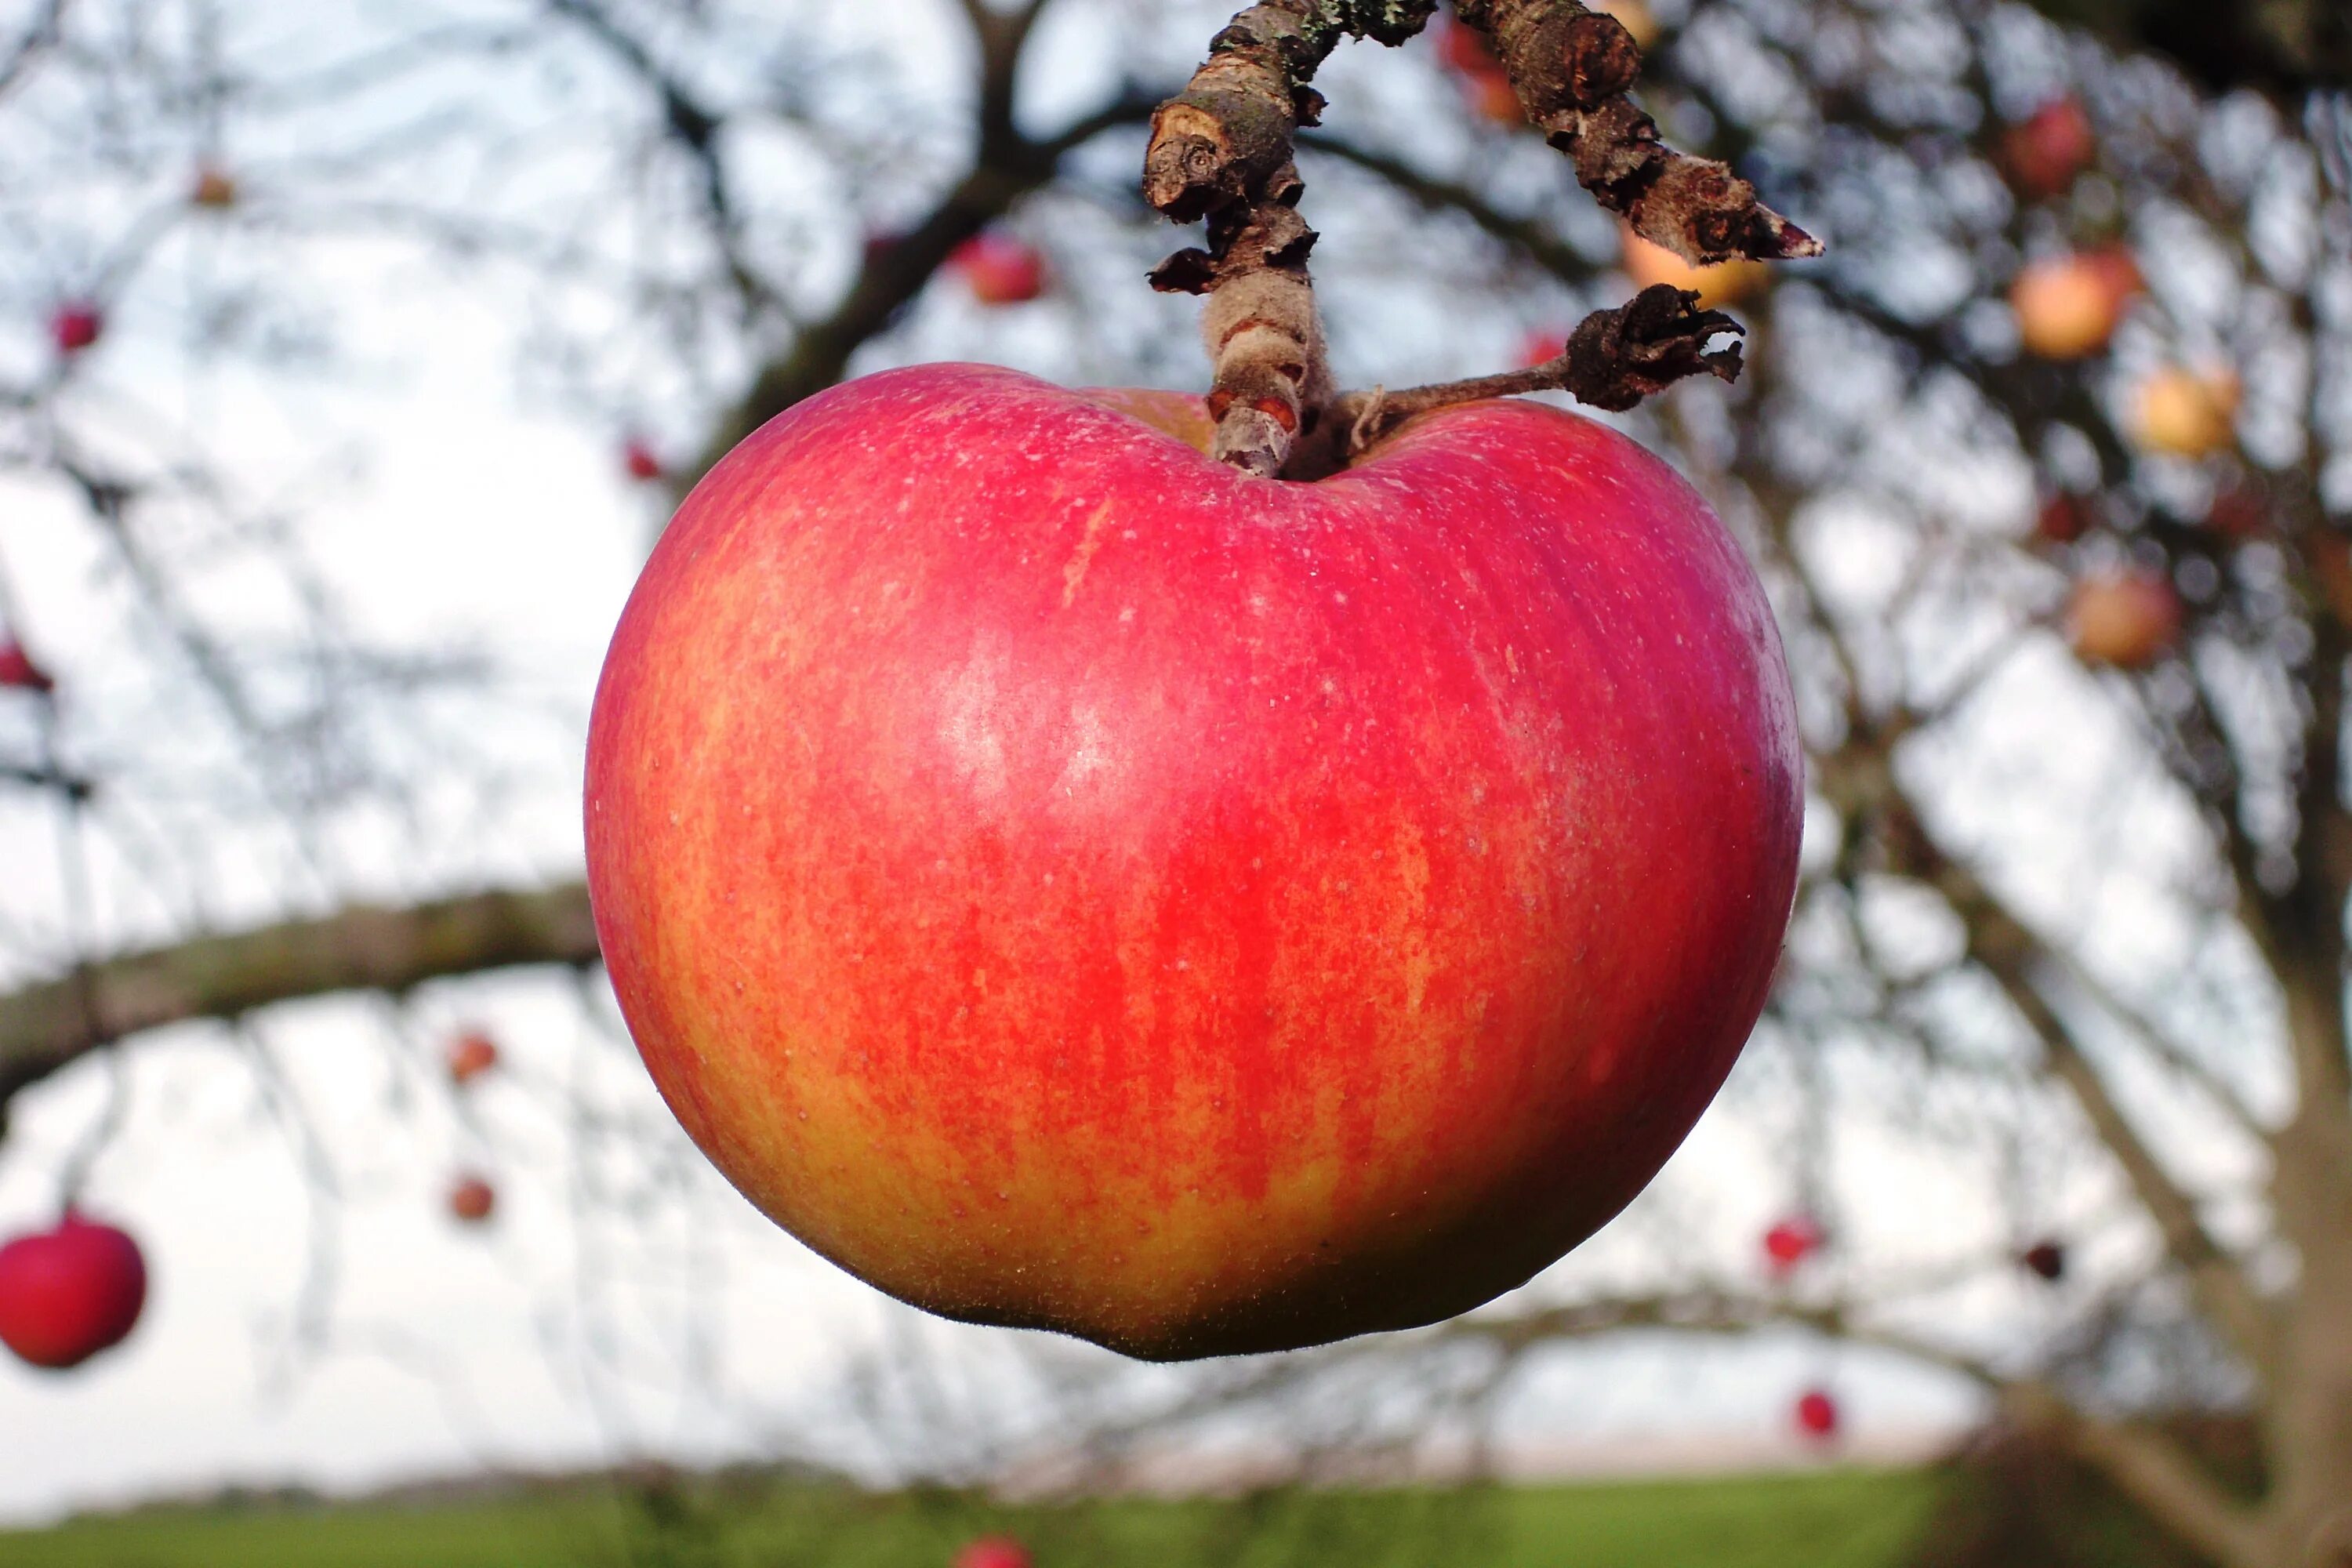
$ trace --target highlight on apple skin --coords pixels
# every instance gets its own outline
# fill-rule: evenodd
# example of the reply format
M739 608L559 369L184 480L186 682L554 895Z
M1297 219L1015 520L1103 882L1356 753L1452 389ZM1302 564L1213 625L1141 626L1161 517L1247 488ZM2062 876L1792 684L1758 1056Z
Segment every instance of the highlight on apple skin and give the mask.
M953 1319L1057 1330L1153 1360L1273 1350L1442 1321L1526 1281L1610 1219L1653 1177L1720 1087L1765 1001L1795 886L1802 764L1778 630L1748 563L1705 502L1660 459L1602 426L1530 402L1474 403L1422 417L1339 476L1310 484L1255 479L1205 458L1201 402L1173 394L1070 392L1009 371L945 363L866 376L802 403L746 440L695 489L657 545L618 626L592 715L585 807L591 897L613 984L653 1079L697 1143L752 1202L824 1256L898 1298Z

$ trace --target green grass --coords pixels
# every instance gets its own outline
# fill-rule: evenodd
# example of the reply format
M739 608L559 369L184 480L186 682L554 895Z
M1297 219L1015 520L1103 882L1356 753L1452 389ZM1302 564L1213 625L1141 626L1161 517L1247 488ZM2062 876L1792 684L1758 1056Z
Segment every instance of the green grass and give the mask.
M1938 1481L1925 1473L1843 1471L1799 1477L1422 1491L1281 1492L1220 1501L1108 1500L1055 1507L1006 1508L958 1493L869 1495L773 1483L698 1483L672 1492L556 1487L501 1500L447 1504L173 1508L0 1535L0 1562L11 1568L944 1568L956 1546L978 1534L1003 1531L1029 1542L1042 1568L1896 1568L1918 1539L1937 1498Z

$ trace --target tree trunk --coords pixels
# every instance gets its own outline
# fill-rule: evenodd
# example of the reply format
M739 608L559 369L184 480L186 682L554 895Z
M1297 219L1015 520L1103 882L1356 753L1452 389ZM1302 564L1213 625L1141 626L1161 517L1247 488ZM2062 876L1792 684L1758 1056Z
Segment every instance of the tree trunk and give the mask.
M2330 1094L2312 1099L2277 1141L2274 1198L2281 1232L2297 1249L2302 1272L2282 1326L2279 1387L2267 1421L2273 1473L2270 1559L2276 1568L2352 1568L2352 1110Z

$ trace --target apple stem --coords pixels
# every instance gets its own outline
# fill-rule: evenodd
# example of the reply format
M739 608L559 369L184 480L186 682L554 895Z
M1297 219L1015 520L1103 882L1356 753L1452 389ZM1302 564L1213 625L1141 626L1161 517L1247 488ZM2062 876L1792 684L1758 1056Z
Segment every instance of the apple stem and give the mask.
M1450 405L1538 392L1566 391L1586 405L1610 411L1625 411L1680 379L1705 373L1735 382L1742 366L1742 349L1737 342L1711 351L1706 345L1718 334L1744 335L1745 328L1723 312L1700 308L1698 293L1658 283L1622 307L1592 312L1577 327L1562 353L1541 364L1504 373L1395 392L1349 393L1339 398L1326 427L1343 439L1318 462L1303 454L1293 461L1293 478L1317 477L1300 470L1307 461L1323 473L1342 467L1412 416Z
M1394 46L1422 30L1438 0L1261 0L1233 17L1184 90L1161 104L1155 114L1145 161L1144 192L1150 205L1175 222L1208 219L1207 247L1179 252L1150 274L1155 289L1208 295L1202 330L1215 371L1209 403L1218 426L1212 456L1245 471L1270 478L1282 474L1298 440L1322 424L1333 399L1326 348L1307 264L1316 236L1296 209L1303 188L1293 160L1297 130L1316 123L1323 101L1307 83L1343 36L1369 37Z
M1677 152L1660 141L1656 125L1627 95L1642 71L1643 51L1616 18L1589 10L1580 0L1455 0L1462 22L1485 34L1507 71L1528 116L1572 163L1580 184L1604 207L1624 217L1636 233L1699 266L1737 259L1778 260L1819 256L1821 242L1759 202L1754 186L1723 163Z
M1304 187L1293 161L1297 129L1316 124L1323 101L1307 83L1343 36L1401 45L1427 25L1438 0L1258 0L1224 27L1185 89L1158 107L1145 159L1144 195L1172 222L1207 221L1207 247L1176 253L1150 273L1155 289L1206 295L1202 330L1214 371L1208 407L1217 425L1212 456L1259 477L1310 478L1335 468L1410 415L1452 403L1531 391L1565 390L1595 407L1622 411L1681 378L1704 373L1736 380L1742 362L1738 345L1709 351L1706 342L1738 324L1665 285L1586 320L1557 361L1528 370L1393 394L1336 394L1307 261L1317 237L1297 209ZM1622 24L1576 0L1454 0L1462 22L1489 37L1531 119L1573 161L1580 183L1642 235L1700 265L1737 258L1776 259L1821 254L1820 242L1758 202L1755 188L1723 164L1672 151L1626 94L1640 74L1642 53Z

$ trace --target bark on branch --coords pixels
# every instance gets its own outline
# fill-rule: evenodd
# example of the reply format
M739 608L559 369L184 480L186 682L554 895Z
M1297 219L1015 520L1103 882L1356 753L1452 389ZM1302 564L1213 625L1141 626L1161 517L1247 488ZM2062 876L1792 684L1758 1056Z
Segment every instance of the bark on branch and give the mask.
M501 968L545 964L582 965L597 962L599 952L583 884L571 883L541 890L485 892L400 909L354 905L325 916L207 937L96 962L63 976L0 995L0 1109L16 1091L65 1067L78 1057L129 1035L181 1022L233 1017L274 1004L350 990L402 991L427 982Z

